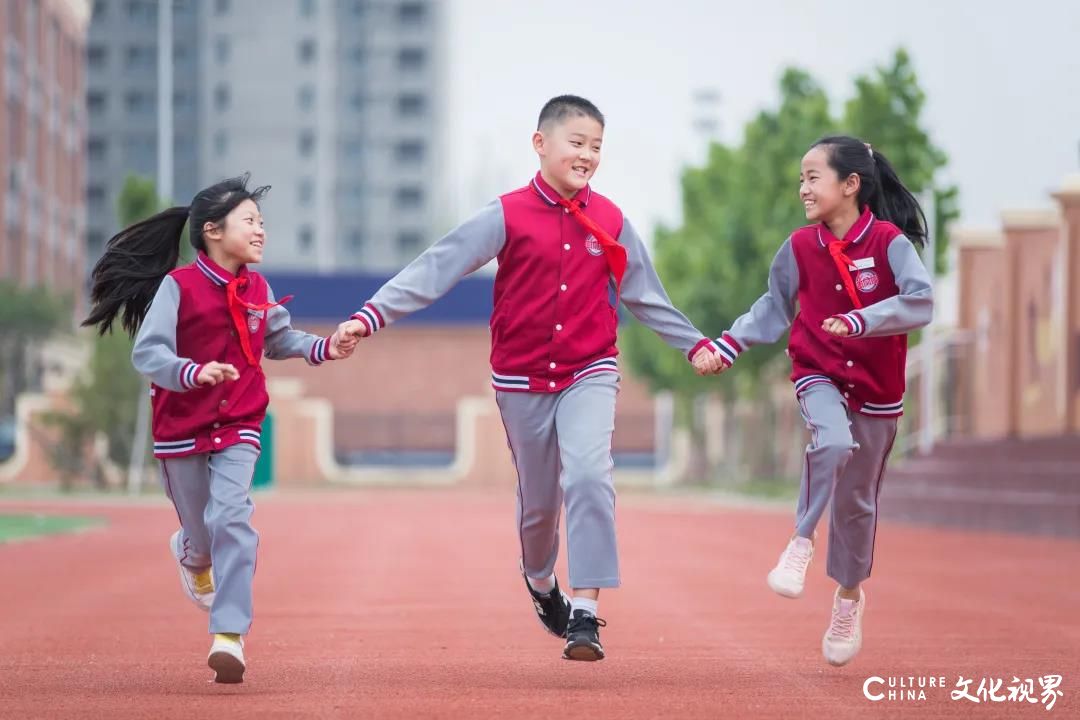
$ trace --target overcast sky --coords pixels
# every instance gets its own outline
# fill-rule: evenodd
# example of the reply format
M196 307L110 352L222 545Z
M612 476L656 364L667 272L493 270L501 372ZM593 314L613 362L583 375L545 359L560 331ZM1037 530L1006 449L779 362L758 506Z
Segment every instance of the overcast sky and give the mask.
M735 141L754 112L777 103L777 81L784 67L794 64L807 69L823 84L837 108L851 95L852 77L888 60L897 46L909 48L928 98L925 121L934 139L950 156L948 176L961 186L964 226L994 226L1002 209L1044 207L1065 174L1080 170L1080 2L1076 0L1031 0L1013 3L973 3L951 0L894 0L887 2L839 0L727 2L723 0L579 0L560 2L501 0L449 0L448 92L451 186L448 221L461 220L493 196L524 184L537 168L529 140L540 105L549 97L566 91L584 95L595 101L608 118L603 160L593 186L612 197L645 232L657 221L679 221L678 170L702 158L702 142L693 130L693 91L707 87L720 92L721 139Z

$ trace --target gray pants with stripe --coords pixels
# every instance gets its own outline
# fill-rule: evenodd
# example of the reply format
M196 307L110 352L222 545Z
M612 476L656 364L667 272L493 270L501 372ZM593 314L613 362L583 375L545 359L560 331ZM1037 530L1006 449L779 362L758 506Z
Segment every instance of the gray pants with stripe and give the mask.
M496 392L496 396L518 477L517 518L525 574L538 580L552 575L559 548L559 520L564 500L566 511L569 581L570 588L611 588L620 585L615 526L615 493L612 476L613 466L611 451L618 380L616 373L602 372L583 378L558 394Z
M250 521L254 508L249 491L259 451L249 443L239 443L216 453L161 460L162 477L166 492L176 509L182 528L183 565L201 571L212 564L215 596L210 613L209 629L210 633L230 633L247 634L252 621L252 583L255 570L258 536Z
M827 505L832 499L828 549L827 574L845 587L852 588L870 576L877 526L878 498L887 459L895 439L898 423L897 418L877 418L851 412L839 390L829 383L810 386L799 398L802 414L813 436L806 450L796 518L796 534L808 538L812 536Z

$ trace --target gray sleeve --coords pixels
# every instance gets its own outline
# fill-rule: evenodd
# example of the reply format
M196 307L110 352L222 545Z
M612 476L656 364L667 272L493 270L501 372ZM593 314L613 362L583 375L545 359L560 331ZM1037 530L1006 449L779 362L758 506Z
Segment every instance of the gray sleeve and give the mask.
M311 365L320 365L328 359L328 339L291 328L291 314L281 305L275 305L267 311L267 325L264 340L264 354L266 358L274 360L302 357ZM273 290L267 285L268 302L272 303L276 301Z
M716 341L722 354L729 364L733 363L740 353L752 345L773 343L779 340L792 324L800 280L798 267L789 237L776 253L770 267L767 291L751 306L750 310L735 320L729 331Z
M353 317L366 325L369 333L373 333L403 317L428 306L446 293L463 277L482 267L497 256L505 244L506 230L502 204L498 198L435 243L379 289L376 293Z
M930 324L933 312L933 292L930 278L914 246L906 236L900 235L891 242L888 248L888 261L900 294L840 316L849 326L851 337L872 337L905 334Z
M618 240L627 252L627 265L621 288L621 301L640 322L652 330L669 345L688 355L706 338L687 318L684 314L673 306L659 278L641 239L629 221L624 217L622 230Z
M172 391L181 392L197 387L196 379L202 366L189 359L177 357L176 330L180 300L180 289L178 283L170 276L166 276L160 284L137 334L132 353L132 362L136 370L159 387Z

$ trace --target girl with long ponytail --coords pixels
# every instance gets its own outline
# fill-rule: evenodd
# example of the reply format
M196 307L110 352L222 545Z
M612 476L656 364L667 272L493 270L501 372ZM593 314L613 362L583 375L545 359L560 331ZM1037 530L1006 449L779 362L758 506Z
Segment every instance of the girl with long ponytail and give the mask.
M132 357L135 368L151 382L153 451L160 464L164 489L175 507L181 526L169 540L184 595L208 615L213 639L208 661L218 683L241 683L246 668L242 642L252 622L252 584L259 536L249 522L254 508L249 490L260 448L261 427L269 399L260 359L304 358L311 366L350 355L354 346L292 329L289 315L262 276L248 267L262 260L266 236L259 204L269 187L247 188L248 175L217 183L199 192L188 207L173 207L125 229L111 239L92 273L92 310L83 324L108 333L116 320L135 340ZM185 224L197 256L193 263L177 268Z

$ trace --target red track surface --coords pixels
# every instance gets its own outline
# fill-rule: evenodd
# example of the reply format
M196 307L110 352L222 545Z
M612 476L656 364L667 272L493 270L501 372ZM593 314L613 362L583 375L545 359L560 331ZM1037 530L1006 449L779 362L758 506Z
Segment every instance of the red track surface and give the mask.
M600 598L608 660L591 664L560 660L560 643L541 632L518 575L512 496L439 491L361 491L260 498L254 519L262 537L256 585L256 622L248 643L249 674L243 686L208 683L206 617L181 596L166 542L176 520L167 504L114 506L2 502L0 510L30 509L106 516L108 528L0 546L0 718L284 718L317 717L575 718L720 717L810 718L871 717L1080 717L1080 543L882 526L874 577L869 583L863 654L841 670L825 665L819 650L832 596L821 545L804 598L792 602L772 595L763 581L790 530L789 516L630 496L620 502L619 525L625 587ZM985 678L1033 677L1062 674L1064 696L1050 714L1041 705L979 704L948 699L958 676ZM862 682L870 676L946 676L946 691L927 691L927 701L868 702L862 695Z

